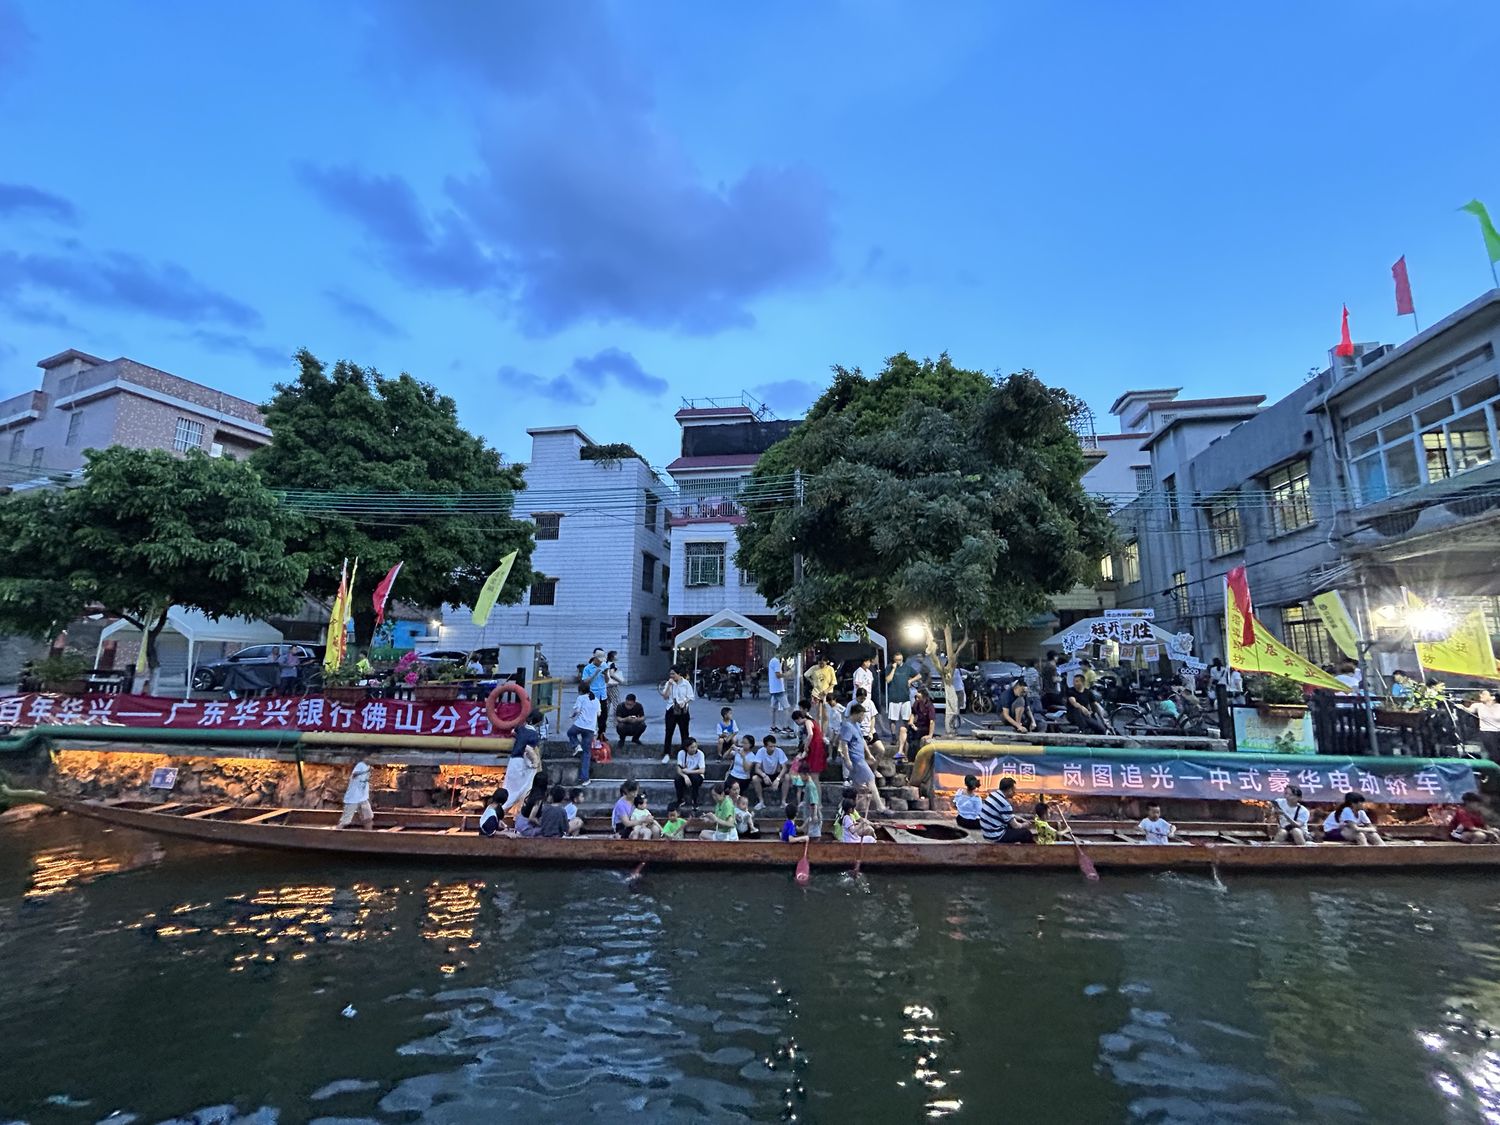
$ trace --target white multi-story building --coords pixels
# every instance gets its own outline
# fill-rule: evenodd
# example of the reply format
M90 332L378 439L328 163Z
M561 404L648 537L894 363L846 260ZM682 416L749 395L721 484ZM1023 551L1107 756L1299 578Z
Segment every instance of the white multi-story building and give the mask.
M575 426L530 429L533 453L526 469L527 489L517 495L517 514L534 520L537 540L531 566L540 574L519 604L496 606L485 628L474 627L467 607L444 607L442 627L420 647L465 650L514 644L540 644L553 674L568 684L577 666L587 661L595 646L618 652L617 662L627 683L663 679L669 662L667 505L672 490L638 455L599 456L600 445Z
M776 645L776 611L764 601L750 578L735 565L736 533L744 518L739 505L739 490L762 454L791 431L797 422L772 419L767 409L746 394L736 401L691 400L675 416L682 430L681 455L666 467L678 487L672 510L671 581L668 594L674 644L714 641L707 662L751 667L764 666L766 654L755 652L756 640Z

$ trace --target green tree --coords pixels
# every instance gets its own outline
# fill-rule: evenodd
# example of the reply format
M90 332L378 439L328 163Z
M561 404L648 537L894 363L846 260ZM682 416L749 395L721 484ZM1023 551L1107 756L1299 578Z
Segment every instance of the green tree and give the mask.
M165 451L118 448L90 450L81 485L69 489L27 491L0 504L0 629L45 639L93 608L126 619L146 633L151 667L157 667L155 642L164 625L166 608L176 604L214 616L258 617L292 608L302 593L306 564L287 551L296 523L250 465L193 451L181 459Z
M1051 597L1090 579L1113 537L1106 511L1081 488L1085 459L1070 424L1081 407L1077 399L1023 371L1001 378L955 367L947 356L919 362L902 353L891 358L878 378L835 366L833 382L796 429L761 458L743 493L748 519L739 532L738 565L754 577L763 596L793 611L788 643L796 649L816 644L888 607L919 619L926 628L926 650L936 659L941 634L944 681L952 697L951 666L962 657L976 628L1016 629L1049 607ZM802 503L788 503L790 481L801 471ZM794 581L793 558L801 552L801 581Z
M271 487L285 491L289 506L305 515L305 531L295 546L309 561L309 591L328 597L336 592L342 561L358 559L360 580L353 602L356 644L369 645L375 631L372 586L392 565L405 562L392 596L427 607L472 602L488 573L513 549L519 552L500 601L517 602L531 582L532 523L513 517L514 494L526 486L521 468L504 465L497 451L459 425L454 400L406 373L392 378L342 360L331 369L303 349L297 380L279 386L264 412L274 440L251 457Z

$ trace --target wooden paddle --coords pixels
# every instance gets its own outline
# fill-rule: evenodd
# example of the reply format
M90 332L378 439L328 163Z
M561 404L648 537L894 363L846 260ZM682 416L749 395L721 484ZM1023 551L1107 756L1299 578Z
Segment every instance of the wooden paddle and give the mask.
M1058 814L1075 846L1078 865L1083 876L1089 881L1099 881L1100 877L1094 864L1082 847L1065 816L1059 807Z
M808 852L810 845L810 838L804 843L804 854L796 865L794 880L797 884L805 886L810 882L811 873Z

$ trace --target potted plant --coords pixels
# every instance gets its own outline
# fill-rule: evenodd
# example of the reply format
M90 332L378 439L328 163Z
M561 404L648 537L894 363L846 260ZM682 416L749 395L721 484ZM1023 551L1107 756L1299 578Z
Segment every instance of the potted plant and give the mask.
M330 670L324 670L322 674L323 694L325 698L344 703L354 703L363 702L368 696L368 691L363 682L365 677L353 666L341 667Z
M1293 717L1306 711L1306 698L1302 684L1297 680L1280 675L1258 673L1245 677L1247 695L1254 700L1257 708L1262 714L1275 714Z
M467 678L466 669L459 665L444 665L427 670L424 677L412 687L412 698L417 701L453 701L458 699L460 691L459 682Z
M49 656L35 664L32 671L34 678L42 682L42 690L65 695L82 695L87 693L89 686L89 674L93 669L93 662L78 650L70 649Z

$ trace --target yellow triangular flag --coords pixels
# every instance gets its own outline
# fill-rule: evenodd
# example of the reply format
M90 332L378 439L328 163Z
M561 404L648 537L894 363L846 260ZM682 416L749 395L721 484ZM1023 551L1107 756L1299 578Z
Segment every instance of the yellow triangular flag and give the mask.
M499 564L486 580L472 608L472 621L475 626L482 627L486 625L498 597L510 573L518 552L514 550L501 560Z

